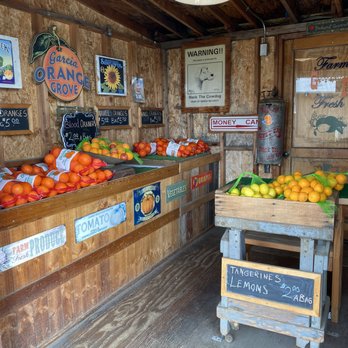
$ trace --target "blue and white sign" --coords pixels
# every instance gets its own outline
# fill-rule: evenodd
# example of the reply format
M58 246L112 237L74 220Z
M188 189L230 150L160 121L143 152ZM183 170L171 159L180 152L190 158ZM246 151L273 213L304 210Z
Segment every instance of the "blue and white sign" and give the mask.
M62 246L66 243L66 229L65 225L59 225L59 226L19 241L0 247L0 273L14 267Z
M75 220L75 238L77 243L81 242L95 235L107 230L120 224L126 220L126 202L121 203L83 217Z
M133 192L134 202L134 225L136 225L152 218L156 215L161 213L161 197L160 182L148 186L134 190Z

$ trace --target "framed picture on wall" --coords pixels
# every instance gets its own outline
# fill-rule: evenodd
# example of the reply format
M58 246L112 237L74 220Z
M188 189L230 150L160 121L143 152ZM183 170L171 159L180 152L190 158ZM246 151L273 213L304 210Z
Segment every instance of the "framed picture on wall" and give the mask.
M230 104L230 41L226 39L220 39L212 41L201 41L184 45L182 49L182 108L183 112L228 112Z
M22 88L22 84L20 64L19 51L19 46L18 39L8 36L0 35L0 88L11 88L18 89Z
M102 95L127 96L126 73L126 64L125 60L118 59L104 56L96 55L96 72L97 94Z

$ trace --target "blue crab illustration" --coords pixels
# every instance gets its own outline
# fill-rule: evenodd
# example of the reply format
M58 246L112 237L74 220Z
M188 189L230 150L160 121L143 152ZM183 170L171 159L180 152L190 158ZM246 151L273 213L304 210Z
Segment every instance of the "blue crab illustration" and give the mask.
M312 118L310 122L312 126L314 129L314 135L316 136L318 132L321 133L332 133L336 131L340 133L341 134L343 134L344 128L348 126L347 125L343 120L338 118L334 116L319 115L313 114Z

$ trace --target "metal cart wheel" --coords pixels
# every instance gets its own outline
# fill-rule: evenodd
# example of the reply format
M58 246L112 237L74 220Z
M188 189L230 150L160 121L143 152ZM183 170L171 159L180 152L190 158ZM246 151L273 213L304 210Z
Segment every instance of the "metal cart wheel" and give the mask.
M234 339L232 335L233 334L228 334L224 337L226 342L228 343L232 343Z

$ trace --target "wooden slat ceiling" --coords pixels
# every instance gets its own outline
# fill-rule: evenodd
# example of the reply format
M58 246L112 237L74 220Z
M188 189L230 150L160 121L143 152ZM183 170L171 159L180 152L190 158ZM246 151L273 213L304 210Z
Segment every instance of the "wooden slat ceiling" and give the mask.
M78 1L111 19L155 42L164 43L176 40L195 39L203 37L221 36L231 33L236 33L253 29L262 28L264 23L266 28L270 27L343 17L348 14L348 0L230 0L219 5L209 6L199 6L185 5L174 0L78 0Z

